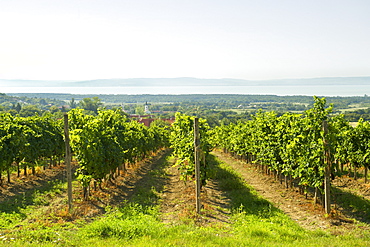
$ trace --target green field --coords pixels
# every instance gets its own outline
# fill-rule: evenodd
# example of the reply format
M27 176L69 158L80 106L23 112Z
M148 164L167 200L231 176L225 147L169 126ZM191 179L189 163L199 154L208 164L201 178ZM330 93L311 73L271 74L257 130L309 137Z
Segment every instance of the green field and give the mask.
M304 229L265 199L258 195L254 189L244 182L240 174L231 169L229 165L214 158L212 164L214 172L212 178L230 200L229 204L230 209L229 222L220 222L216 224L198 224L199 218L191 218L171 224L166 224L161 221L160 207L163 199L164 187L158 185L158 179L163 179L165 169L171 164L170 157L163 157L155 168L146 175L146 185L142 187L128 201L124 201L118 206L107 206L103 215L90 218L79 218L67 213L63 215L50 209L61 204L66 204L66 200L63 196L67 185L62 181L58 181L45 183L43 187L18 195L10 201L2 201L0 208L1 215L0 224L0 246L154 246L370 246L370 232L361 229L361 223L356 223L357 228L339 236L325 231L318 230L312 231Z

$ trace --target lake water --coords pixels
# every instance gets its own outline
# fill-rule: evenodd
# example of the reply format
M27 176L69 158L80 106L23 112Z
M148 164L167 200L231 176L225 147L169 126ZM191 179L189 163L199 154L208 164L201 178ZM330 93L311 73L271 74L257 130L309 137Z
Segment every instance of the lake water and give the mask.
M162 87L164 86L156 87L0 87L0 93L60 93L83 94L248 94L271 95L300 95L333 96L364 96L365 94L370 95L370 85L357 85L349 86L347 85L331 86L321 86L215 86L211 87L201 86L195 86Z

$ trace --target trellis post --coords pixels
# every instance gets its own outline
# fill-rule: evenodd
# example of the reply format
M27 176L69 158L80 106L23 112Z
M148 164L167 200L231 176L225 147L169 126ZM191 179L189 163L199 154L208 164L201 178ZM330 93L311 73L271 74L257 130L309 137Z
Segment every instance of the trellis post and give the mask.
M68 117L68 113L64 114L64 124L65 142L65 146L66 150L65 159L66 171L67 179L67 183L68 189L67 187L68 199L68 203L69 211L73 210L72 209L72 181L71 162L71 152L70 145L69 130Z
M200 214L201 203L200 200L200 145L199 126L199 120L198 118L194 118L194 158L195 168L196 188L196 210L197 214Z

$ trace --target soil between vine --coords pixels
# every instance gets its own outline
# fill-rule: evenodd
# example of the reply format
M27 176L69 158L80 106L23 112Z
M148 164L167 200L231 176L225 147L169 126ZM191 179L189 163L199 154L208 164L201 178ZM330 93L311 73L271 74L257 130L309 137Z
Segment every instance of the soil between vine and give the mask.
M200 217L195 214L195 206L194 183L181 181L177 167L173 167L174 160L166 161L166 157L170 153L162 151L153 158L129 169L126 176L118 177L113 184L105 184L102 190L92 191L91 201L87 202L75 199L75 210L73 216L64 213L66 207L60 199L63 195L58 196L45 212L49 214L59 215L69 222L81 218L87 218L91 220L96 216L104 214L107 206L118 206L131 201L133 197L143 190L147 191L154 187L157 194L147 203L160 206L161 216L162 221L168 224L179 224L189 222L194 222L200 225L220 225L230 222L230 199L217 187L217 181L209 181L202 191L202 213ZM304 196L291 189L286 189L272 178L259 173L253 167L217 151L213 153L220 160L227 163L234 169L239 172L245 181L253 187L263 197L268 200L288 215L301 226L309 230L322 229L338 235L358 229L365 230L370 230L369 224L364 224L360 226L342 212L338 211L334 217L324 217L323 211L319 205L313 205L311 200L307 200ZM16 193L23 193L38 188L51 179L62 179L64 171L63 166L43 172L35 177L30 177L23 181L14 179L12 184L2 186L0 202L10 198ZM82 191L77 189L74 196L79 196ZM365 189L364 199L367 194ZM57 200L61 204L56 204Z
M166 169L168 181L162 194L161 210L163 223L171 224L186 223L192 221L199 225L214 225L226 223L229 223L230 210L229 203L229 199L225 197L222 191L218 187L214 180L208 181L206 186L203 187L201 193L201 205L202 203L201 215L196 215L195 210L195 185L194 181L186 181L180 180L180 173L177 167L171 166ZM174 160L170 163L175 164Z
M320 205L314 205L312 198L299 194L297 189L287 189L281 184L275 181L272 177L262 174L253 166L237 160L221 152L215 151L213 153L219 160L228 164L242 176L244 180L256 190L258 194L269 201L275 206L281 210L302 227L309 230L315 230L320 229L336 235L341 235L350 231L363 230L370 230L370 224L356 224L352 217L342 210L338 209L333 209L333 214L328 217ZM202 192L202 204L205 209L200 216L197 217L194 212L195 203L194 188L193 182L186 182L179 180L179 171L174 166L167 169L169 180L162 195L161 211L163 214L163 221L170 224L176 224L176 222L183 221L190 219L201 225L214 224L221 224L229 221L230 211L230 200L221 192L217 186L217 181L208 181L207 185ZM335 184L342 182L338 179Z
M229 164L234 169L240 173L247 183L251 185L261 196L269 201L288 215L292 219L305 229L314 230L318 229L325 230L338 235L358 229L364 230L365 229L370 230L370 224L365 224L360 226L354 223L354 221L345 212L338 209L333 209L333 215L326 217L324 211L320 205L314 205L311 198L306 199L304 195L299 194L298 189L285 189L283 185L276 181L271 177L260 173L252 165L239 161L220 152L215 151L214 153L220 160Z

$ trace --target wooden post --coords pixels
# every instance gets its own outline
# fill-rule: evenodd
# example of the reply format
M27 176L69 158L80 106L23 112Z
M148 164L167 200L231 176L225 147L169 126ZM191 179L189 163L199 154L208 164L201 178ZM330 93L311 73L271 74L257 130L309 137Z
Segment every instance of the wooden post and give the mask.
M319 188L315 187L314 198L314 204L316 205L318 201L318 189Z
M71 163L71 152L70 145L69 130L68 117L68 113L64 114L64 125L65 141L66 153L65 158L66 170L68 189L67 187L68 199L68 203L69 211L73 210L72 209L72 182Z
M7 171L7 175L8 183L11 183L11 177L10 168L8 168Z
M368 179L367 180L368 172L368 167L366 165L368 164L365 164L364 179L365 177L364 183L367 183Z
M324 206L325 204L325 210L326 214L330 214L331 210L330 191L330 152L328 140L326 138L328 131L327 121L323 121L324 141L324 156L325 174L324 183L325 201Z
M18 161L16 162L17 166L17 176L19 179L21 171L20 168L19 162Z
M195 168L196 188L196 210L197 214L200 214L201 203L200 200L200 146L199 127L199 120L200 119L196 118L194 120L194 156Z

